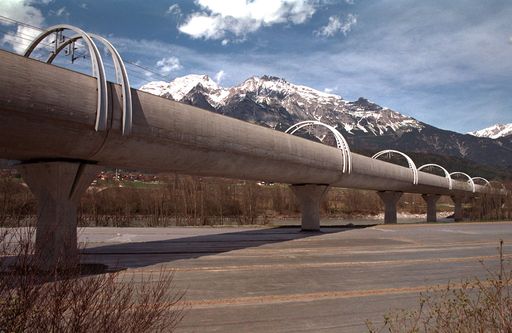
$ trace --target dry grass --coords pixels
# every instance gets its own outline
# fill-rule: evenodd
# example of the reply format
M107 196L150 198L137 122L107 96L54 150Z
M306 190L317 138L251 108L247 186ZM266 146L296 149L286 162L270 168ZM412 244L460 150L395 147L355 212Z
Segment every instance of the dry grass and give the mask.
M494 272L484 267L489 275L485 280L475 278L457 285L450 283L443 289L433 289L420 296L418 309L413 311L402 310L391 313L384 316L384 324L378 328L371 322L367 322L368 332L373 333L381 332L400 333L434 332L445 333L458 332L462 333L485 332L494 332L499 333L512 332L512 271L507 269L503 256L503 242L500 240L499 255L500 265L498 271Z
M121 281L120 274L130 274L118 272L84 276L80 269L64 271L53 269L49 271L39 271L33 255L32 231L29 227L25 229L3 229L0 239L0 332L168 332L172 332L183 316L184 307L182 300L183 293L177 291L173 284L173 272L163 270L155 276Z

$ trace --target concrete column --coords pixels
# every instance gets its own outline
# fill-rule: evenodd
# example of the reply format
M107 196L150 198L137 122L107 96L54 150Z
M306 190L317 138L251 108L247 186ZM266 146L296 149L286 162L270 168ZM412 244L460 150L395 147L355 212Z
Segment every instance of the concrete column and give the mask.
M99 166L74 162L59 162L50 162L19 164L17 168L35 196L38 203L38 217L36 227L35 258L35 263L40 269L51 270L58 267L65 269L76 267L78 263L77 236L77 209L82 195L101 170Z
M462 221L463 219L462 205L463 201L463 197L459 196L451 196L451 198L454 204L454 221Z
M305 184L303 185L292 185L290 186L297 199L298 199L302 215L301 219L302 231L320 231L320 206L322 198L328 190L329 185Z
M440 195L432 194L423 194L422 197L426 203L427 205L427 222L437 222L436 209L436 204L440 197Z
M387 191L379 191L377 193L383 202L385 206L385 211L384 224L397 224L397 204L399 200L403 194L403 192Z

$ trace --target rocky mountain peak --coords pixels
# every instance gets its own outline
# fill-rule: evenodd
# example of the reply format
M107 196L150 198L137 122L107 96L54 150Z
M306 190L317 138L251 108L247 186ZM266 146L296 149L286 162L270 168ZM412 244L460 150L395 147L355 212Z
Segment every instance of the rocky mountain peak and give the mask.
M288 82L284 79L276 76L266 75L264 75L259 78L264 81L268 81L281 82L286 83Z
M353 135L359 132L371 135L382 135L386 133L401 133L413 130L421 130L424 126L414 119L382 107L362 97L353 102L347 102L340 96L323 92L306 86L293 84L282 78L267 75L250 77L239 85L227 89L221 87L206 75L188 75L176 79L166 85L161 82L154 82L144 85L141 89L155 94L217 112L271 127L282 126L289 126L296 122L304 120L320 120L337 127L344 133Z
M384 108L379 105L375 103L370 101L367 99L363 97L359 97L356 101L350 102L351 105L359 109L365 110L368 111L378 111L384 109Z
M478 137L484 137L494 139L496 139L504 137L512 136L512 123L508 123L510 124L497 124L477 131L469 132L468 134Z
M512 124L504 125L497 125L491 130L487 129L490 137L510 135L496 140L475 137L438 129L395 111L381 106L362 97L354 101L346 101L340 96L326 93L306 86L293 84L281 78L266 75L249 78L239 85L224 89L206 75L188 75L169 82L151 82L143 86L141 90L214 112L264 126L282 130L300 121L309 120L318 120L337 128L345 137L354 151L365 150L374 152L384 149L397 149L406 152L415 152L441 154L481 161L485 159L502 166L512 166L512 138ZM325 136L316 136L321 141Z
M205 100L202 104L203 107L205 102L216 108L224 101L225 97L229 94L228 90L221 87L207 75L190 74L185 76L176 78L172 81L167 83L162 81L151 82L142 86L140 90L168 98L178 101L189 100ZM203 98L199 98L198 94L203 95Z

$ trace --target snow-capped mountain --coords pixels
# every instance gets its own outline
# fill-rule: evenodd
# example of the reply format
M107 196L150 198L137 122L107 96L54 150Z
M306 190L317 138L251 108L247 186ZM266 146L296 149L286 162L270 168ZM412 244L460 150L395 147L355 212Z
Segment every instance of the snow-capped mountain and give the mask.
M439 157L438 163L449 162L445 157L450 156L459 160L452 167L458 170L462 166L467 165L467 160L507 168L512 167L512 136L494 140L439 129L402 114L369 101L362 97L355 101L347 101L340 96L323 92L304 86L293 84L283 79L271 76L251 77L237 86L226 88L220 86L206 75L188 75L176 79L168 83L159 81L146 84L139 89L141 90L228 116L283 131L293 124L305 120L318 120L335 127L345 136L352 150L370 154L383 149L395 149L410 153L435 155ZM326 136L325 132L314 130L303 135L322 141ZM434 163L430 157L425 163Z
M197 75L193 74L177 78L169 83L162 81L153 81L141 87L141 90L160 96L172 99L178 101L182 101L192 90L201 88L207 97L208 101L212 106L217 107L221 105L229 92L228 90L221 87L207 75Z
M498 124L476 131L467 133L474 136L479 137L485 137L493 139L496 139L509 136L512 135L512 123L508 123L510 124Z
M370 102L363 98L352 102L344 100L341 96L325 93L305 86L292 84L283 79L269 76L253 77L246 80L240 85L228 88L221 87L206 75L188 75L176 79L169 83L159 81L149 83L141 87L141 90L157 95L194 105L245 120L276 128L288 127L299 121L312 119L321 121L337 127L344 132L352 134L356 132L368 133L374 135L382 135L389 132L406 132L413 129L421 130L424 126L413 118L404 116L399 113Z

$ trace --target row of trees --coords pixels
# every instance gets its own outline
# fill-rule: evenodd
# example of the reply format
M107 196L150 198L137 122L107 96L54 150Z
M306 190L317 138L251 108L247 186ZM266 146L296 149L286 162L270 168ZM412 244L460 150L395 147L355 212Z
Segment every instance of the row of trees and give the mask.
M123 182L98 182L89 188L81 200L80 213L80 224L90 226L131 226L136 225L147 226L241 224L264 224L274 219L289 217L299 217L299 208L295 198L287 185L279 184L264 185L253 181L241 181L213 178L196 177L170 174L161 176L159 183ZM368 191L331 188L325 198L320 209L324 217L352 218L379 214L383 212L383 205L374 191ZM0 181L0 219L4 225L10 221L32 216L36 215L36 202L26 185L18 177L3 177ZM473 219L494 219L511 218L511 200L489 196L480 196L465 207L469 216ZM425 203L418 194L404 194L399 203L398 211L415 214L423 214L426 210ZM438 203L438 210L451 210L451 200L444 196Z

